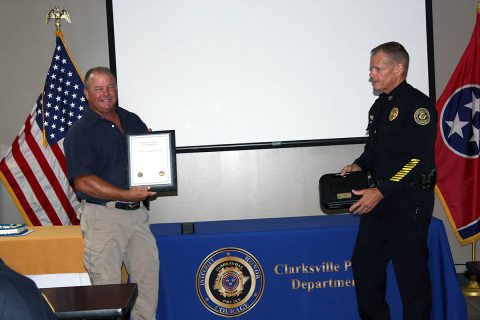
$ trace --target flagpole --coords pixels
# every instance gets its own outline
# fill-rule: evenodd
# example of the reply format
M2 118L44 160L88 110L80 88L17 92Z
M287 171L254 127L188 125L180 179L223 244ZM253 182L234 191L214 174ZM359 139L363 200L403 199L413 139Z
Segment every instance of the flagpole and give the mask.
M472 261L476 261L476 242L475 240L472 244Z
M480 284L479 284L477 275L471 273L467 276L469 280L468 283L462 286L462 291L465 297L466 296L480 296ZM476 241L475 241L471 243L472 247L472 260L470 261L476 261Z

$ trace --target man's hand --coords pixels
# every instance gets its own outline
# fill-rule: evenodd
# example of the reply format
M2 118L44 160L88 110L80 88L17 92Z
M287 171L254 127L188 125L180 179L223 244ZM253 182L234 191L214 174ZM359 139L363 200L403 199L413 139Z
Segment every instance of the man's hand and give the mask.
M150 186L140 187L133 187L130 189L123 189L112 185L100 177L93 175L88 175L86 176L80 176L74 179L74 185L77 190L99 199L112 200L131 202L144 201L148 196L153 196L157 193L150 191Z
M340 171L340 175L344 176L345 175L350 172L359 171L363 170L362 169L358 164L354 163L353 164L347 165Z
M150 186L145 186L147 187L133 187L125 192L125 201L132 202L142 201L146 199L148 197L153 196L157 193L150 191Z
M376 188L369 188L371 189L356 190L352 190L353 194L362 196L357 202L352 205L349 209L350 212L356 214L364 214L369 212L378 205L378 204L384 197L382 193Z

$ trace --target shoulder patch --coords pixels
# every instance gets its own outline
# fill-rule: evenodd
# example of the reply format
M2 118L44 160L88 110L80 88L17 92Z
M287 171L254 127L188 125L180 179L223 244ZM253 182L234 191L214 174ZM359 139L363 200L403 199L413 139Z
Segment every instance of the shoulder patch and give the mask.
M414 119L417 124L422 125L427 125L430 121L430 115L427 109L425 108L419 108L415 111L414 115Z

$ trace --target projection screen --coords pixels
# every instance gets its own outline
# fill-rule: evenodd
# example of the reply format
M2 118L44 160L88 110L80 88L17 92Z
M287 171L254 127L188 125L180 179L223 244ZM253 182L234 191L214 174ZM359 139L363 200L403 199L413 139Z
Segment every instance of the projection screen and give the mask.
M389 0L343 1L299 0L113 0L112 4L116 66L120 106L136 113L154 130L176 130L177 146L196 146L306 140L353 138L365 137L368 111L375 98L368 78L370 50L380 43L394 40L402 43L410 53L411 60L408 81L428 95L429 91L426 1L413 0L393 1Z

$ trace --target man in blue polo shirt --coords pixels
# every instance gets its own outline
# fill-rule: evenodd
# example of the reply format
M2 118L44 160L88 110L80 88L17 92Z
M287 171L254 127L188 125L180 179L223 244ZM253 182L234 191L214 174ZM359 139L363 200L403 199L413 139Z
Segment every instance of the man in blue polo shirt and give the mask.
M131 314L131 319L154 319L158 301L159 267L158 251L155 240L150 230L148 220L148 209L141 205L142 201L156 194L147 187L137 187L129 188L127 168L126 134L143 134L148 132L148 128L137 115L117 106L117 92L116 79L107 67L95 67L86 72L84 93L89 103L89 111L70 128L64 142L68 177L75 187L76 193L81 202L81 207L78 213L84 242L84 263L93 284L112 284L121 282L121 264L125 264L131 281L138 284L138 296Z

